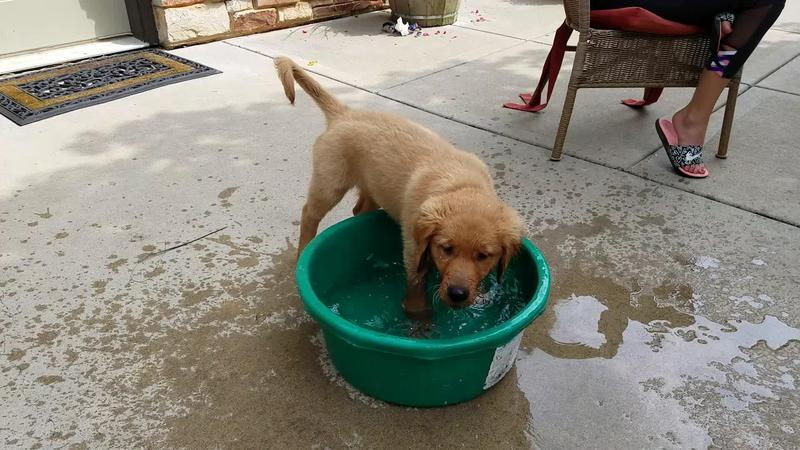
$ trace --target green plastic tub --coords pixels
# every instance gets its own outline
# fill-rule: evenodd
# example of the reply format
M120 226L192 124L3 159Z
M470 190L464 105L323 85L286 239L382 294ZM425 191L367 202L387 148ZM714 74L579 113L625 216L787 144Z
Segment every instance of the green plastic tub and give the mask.
M507 269L502 285L495 284L489 291L501 294L483 310L477 305L459 311L434 303L434 329L441 329L441 337L413 338L405 331L409 323L403 314L401 304L405 289L405 275L402 268L402 247L399 228L382 210L345 220L325 230L307 246L298 263L296 275L300 295L309 314L320 324L331 360L343 378L362 392L389 403L419 407L433 407L454 404L474 398L500 381L513 366L524 329L544 310L550 287L549 269L542 255L530 241L524 240L521 251ZM513 306L503 298L507 290L518 300ZM436 276L430 276L429 292L435 289Z

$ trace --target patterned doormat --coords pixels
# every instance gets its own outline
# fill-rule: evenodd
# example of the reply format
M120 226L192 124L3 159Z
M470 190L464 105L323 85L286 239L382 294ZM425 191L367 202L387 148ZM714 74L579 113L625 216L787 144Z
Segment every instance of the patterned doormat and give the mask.
M215 69L154 49L147 49L94 58L53 68L33 71L0 80L0 113L19 125L24 125L67 112L110 101L169 84L220 73Z

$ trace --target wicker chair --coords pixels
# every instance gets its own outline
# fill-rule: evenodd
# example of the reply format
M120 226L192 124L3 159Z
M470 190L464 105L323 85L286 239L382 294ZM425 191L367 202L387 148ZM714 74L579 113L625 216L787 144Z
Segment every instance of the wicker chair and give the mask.
M705 35L683 36L666 36L611 30L593 29L590 23L590 0L564 0L566 23L570 28L579 32L579 40L576 47L568 46L566 50L576 52L561 119L550 160L560 160L578 89L585 88L619 88L640 87L645 88L645 98L650 98L649 104L657 99L662 87L696 87L701 72L711 55L710 37ZM739 87L741 74L738 74L729 84L723 124L717 154L718 158L726 158Z

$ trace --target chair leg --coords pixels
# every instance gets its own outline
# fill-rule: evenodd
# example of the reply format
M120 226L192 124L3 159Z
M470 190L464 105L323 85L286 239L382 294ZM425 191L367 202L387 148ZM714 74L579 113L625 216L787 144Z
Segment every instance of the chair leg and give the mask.
M578 89L571 83L567 91L560 122L550 160L554 161L558 161L560 160L570 121Z
M740 83L738 79L732 81L728 88L728 92L719 144L718 150L716 156L718 158L723 159L727 158L727 154L733 122Z

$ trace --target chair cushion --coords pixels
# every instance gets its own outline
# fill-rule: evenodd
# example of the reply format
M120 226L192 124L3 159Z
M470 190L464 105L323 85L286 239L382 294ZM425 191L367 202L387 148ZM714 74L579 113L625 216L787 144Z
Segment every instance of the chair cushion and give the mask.
M682 36L705 33L702 28L667 20L641 7L627 7L619 9L591 10L591 28L610 29L664 35Z

